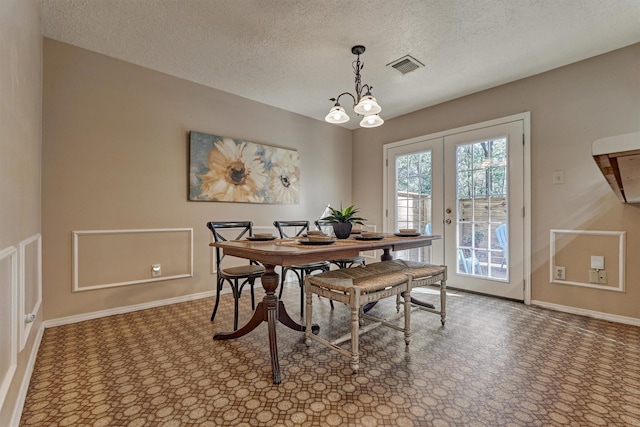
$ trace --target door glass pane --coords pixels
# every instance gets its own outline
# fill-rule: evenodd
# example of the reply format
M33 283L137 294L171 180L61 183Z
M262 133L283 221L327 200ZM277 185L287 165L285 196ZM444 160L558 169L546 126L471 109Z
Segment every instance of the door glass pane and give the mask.
M456 188L457 200L456 204L457 238L457 272L491 279L504 280L508 279L508 242L506 238L506 231L508 227L508 200L506 188L507 182L507 137L482 141L466 144L461 144L456 147Z
M432 154L431 150L404 155L396 157L396 218L395 233L400 229L416 228L420 233L431 234L432 188ZM396 256L403 259L424 262L431 262L431 247L425 247L404 251L399 251Z

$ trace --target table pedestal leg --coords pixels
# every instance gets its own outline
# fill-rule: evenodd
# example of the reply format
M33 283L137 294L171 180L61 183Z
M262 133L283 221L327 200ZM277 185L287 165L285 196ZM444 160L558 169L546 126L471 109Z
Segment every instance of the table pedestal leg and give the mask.
M276 325L279 315L278 311L279 305L278 297L272 291L271 298L266 299L270 295L265 296L266 311L267 315L268 326L269 344L272 369L272 378L274 384L281 384L281 374L279 364L276 329ZM274 273L276 277L276 287L278 280L278 275ZM265 286L263 281L263 286Z
M279 365L278 354L276 330L276 323L279 321L286 326L297 331L305 331L305 326L299 324L292 319L288 314L283 303L278 298L275 291L279 283L279 276L275 271L275 265L265 264L265 272L261 277L261 283L266 292L266 295L256 308L249 322L239 329L233 332L220 332L215 334L213 340L224 340L238 338L247 334L253 330L264 321L268 322L269 343L271 359L273 383L277 384L281 383L281 374ZM312 325L312 332L316 335L319 330L319 325Z

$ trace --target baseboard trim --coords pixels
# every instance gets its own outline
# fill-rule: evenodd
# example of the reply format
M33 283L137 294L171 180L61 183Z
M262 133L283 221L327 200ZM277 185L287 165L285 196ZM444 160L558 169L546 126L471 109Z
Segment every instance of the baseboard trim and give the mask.
M595 311L545 302L543 301L532 300L531 305L562 312L585 316L608 321L636 326L640 326L640 319L631 317L617 315Z
M105 317L118 314L122 314L152 308L190 301L215 296L215 290L200 293L160 300L139 304L92 312L74 316L70 316L61 318L46 320L43 323L46 328L81 322L83 321ZM229 292L228 290L222 292L223 294Z
M10 427L18 427L20 423L22 413L26 399L28 389L35 365L36 360L39 349L44 332L45 329L44 324L41 324L36 335L30 354L25 371L24 376L23 376L10 423Z

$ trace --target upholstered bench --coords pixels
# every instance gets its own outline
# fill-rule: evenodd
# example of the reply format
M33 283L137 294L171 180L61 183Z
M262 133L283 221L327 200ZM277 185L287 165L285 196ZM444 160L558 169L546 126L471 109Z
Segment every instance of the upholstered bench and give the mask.
M358 337L366 328L361 329L360 324L363 318L375 322L372 327L381 324L404 332L407 346L411 340L410 321L411 303L420 309L439 314L444 326L446 313L446 266L441 266L402 260L390 260L359 267L331 271L308 277L305 291L307 307L305 343L309 345L314 340L350 357L352 370L356 373L359 363ZM312 297L314 293L349 305L351 312L351 351L338 347L339 343L348 340L341 338L330 342L311 333L312 315ZM374 303L382 299L396 294L398 311L400 306L400 296L404 296L404 327L399 327L388 321L364 314L362 309L367 304ZM434 285L440 283L440 308L438 311L434 306L411 298L411 289L420 286Z
M357 372L359 365L359 343L360 323L363 316L362 307L366 304L380 300L395 295L404 297L404 326L400 327L385 320L366 316L370 320L374 320L384 325L403 332L406 345L409 345L411 339L410 330L410 318L411 304L410 300L411 276L398 271L383 271L385 266L378 266L374 271L365 266L330 271L307 277L305 285L306 303L306 321L305 342L307 346L311 346L311 340L316 341L346 356L350 357L351 361L350 366L353 372ZM313 293L329 299L345 303L351 308L351 347L350 351L338 346L336 341L331 342L312 333L312 297Z

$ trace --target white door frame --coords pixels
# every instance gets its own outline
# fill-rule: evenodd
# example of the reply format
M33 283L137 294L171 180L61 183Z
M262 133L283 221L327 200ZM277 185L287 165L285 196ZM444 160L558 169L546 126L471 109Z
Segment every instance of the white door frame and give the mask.
M390 143L383 145L383 202L382 211L384 232L393 232L394 224L388 224L388 218L386 211L388 204L388 157L387 153L389 149L426 140L440 138L481 128L498 125L519 120L523 120L524 134L524 160L523 169L524 192L523 196L524 206L524 241L523 249L524 281L524 303L529 306L531 302L531 126L530 111L461 127Z

